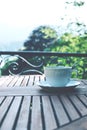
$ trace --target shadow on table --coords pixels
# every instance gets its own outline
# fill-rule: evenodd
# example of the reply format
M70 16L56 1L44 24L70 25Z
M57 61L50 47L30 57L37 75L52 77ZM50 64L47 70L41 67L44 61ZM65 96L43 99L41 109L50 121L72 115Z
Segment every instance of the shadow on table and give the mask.
M83 117L77 120L73 121L73 122L66 125L60 128L53 129L56 130L87 130L87 116L86 116L84 117Z

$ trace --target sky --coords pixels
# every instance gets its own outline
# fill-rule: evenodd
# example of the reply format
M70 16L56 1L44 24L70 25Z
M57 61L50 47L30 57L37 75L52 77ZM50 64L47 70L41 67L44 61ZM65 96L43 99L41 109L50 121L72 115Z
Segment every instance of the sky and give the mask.
M87 3L86 3L84 8L82 8L79 12L78 8L77 10L75 10L71 7L67 7L69 8L65 10L65 1L67 0L0 0L0 45L8 42L19 41L25 41L28 37L31 31L35 28L41 25L49 25L54 26L60 24L61 22L60 18L64 16L65 12L68 16L65 22L61 24L66 24L66 23L71 17L74 18L75 18L78 13L78 17L80 17L83 22L87 23L87 19L86 19L84 10L86 10L87 8Z

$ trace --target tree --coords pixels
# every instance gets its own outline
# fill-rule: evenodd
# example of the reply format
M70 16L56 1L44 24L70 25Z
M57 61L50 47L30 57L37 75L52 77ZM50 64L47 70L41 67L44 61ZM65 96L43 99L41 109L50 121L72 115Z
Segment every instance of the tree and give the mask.
M39 27L32 31L31 35L29 36L27 41L24 42L25 51L26 50L28 50L35 51L33 50L38 51L42 51L49 47L50 47L51 44L55 44L53 43L57 40L58 36L56 30L51 27L47 26L39 26Z
M85 7L86 3L86 0L66 0L65 4L64 13L65 14L60 17L60 23L59 23L57 31L58 31L58 32L61 36L65 33L71 33L77 35L83 35L85 32L87 35L87 26L85 22L84 23L84 18L82 16L82 11ZM85 14L85 9L84 12Z

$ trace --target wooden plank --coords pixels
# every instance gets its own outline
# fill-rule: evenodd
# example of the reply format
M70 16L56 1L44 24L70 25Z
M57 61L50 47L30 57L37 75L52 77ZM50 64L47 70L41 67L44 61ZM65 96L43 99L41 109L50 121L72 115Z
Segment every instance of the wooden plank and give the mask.
M78 95L79 99L83 102L86 107L87 107L87 96L83 95Z
M8 87L10 83L11 83L14 78L13 76L7 76L7 77L2 85L2 86L7 87Z
M24 78L21 84L21 87L26 87L28 84L29 79L29 75L25 75L27 76L24 76Z
M17 113L18 115L18 110L20 105L21 99L21 97L15 97L15 99L14 99L8 112L1 126L1 130L7 130L5 129L10 130L12 130L14 126L14 123L16 119Z
M4 86L4 85L9 78L9 76L2 76L2 79L0 76L0 87Z
M45 79L44 75L35 75L34 84L33 83L34 87L40 87L36 84L40 81L44 81Z
M80 80L84 83L83 84L87 85L87 80L85 79Z
M87 115L87 107L85 106L84 105L77 97L78 96L73 95L71 96L69 96L74 105L79 113L79 115L80 113L82 117L83 116Z
M40 75L35 75L35 77L34 82L35 82L39 81L40 77Z
M25 87L21 87L17 86L13 87L1 87L0 90L0 96L13 96L18 95L16 96L20 95L18 96L23 95L62 95L67 94L71 96L73 94L74 96L74 94L78 95L85 94L86 96L86 91L80 91L78 92L77 90L74 92L70 90L69 92L69 90L65 91L65 94L63 89L63 93L61 89L61 92L59 88L58 90L51 92L53 91L47 91L42 89L42 88L35 85L36 86L31 87L33 86Z
M17 81L14 85L14 87L17 86L17 87L21 87L22 82L24 78L24 76L19 76L18 80Z
M13 88L12 87L11 88L5 88L3 87L3 89L0 89L0 96L43 95L46 93L42 91L42 93L40 88L38 88L37 87L35 88L35 87L26 87L25 89L24 87L13 87ZM48 94L51 94L51 93L48 93ZM40 92L41 92L41 93ZM47 94L46 95L47 95Z
M71 102L70 101L67 96L63 95L61 96L61 100L65 108L67 113L68 113L68 115L71 121L73 121L80 118L80 117L78 113Z
M27 85L28 87L32 87L34 83L35 77L35 75L29 75L29 81Z
M56 114L59 125L59 126L64 125L70 122L68 117L59 99L57 96L51 96L51 98L54 110Z
M0 97L0 107L5 98L5 95L4 97Z
M31 105L30 107L31 97L32 96L24 96L21 107L18 119L15 130L27 130L29 121L28 122L30 110Z
M40 75L35 75L34 80L33 87L36 87L37 85L37 83L40 79Z
M45 77L44 73L43 75L40 76L40 81L42 81L46 80Z
M4 101L2 105L0 107L0 121L1 123L7 113L7 111L8 111L13 98L14 97L7 97Z
M14 87L15 84L19 78L19 76L17 74L16 77L15 75L13 79L8 86L9 87Z
M34 129L39 130L43 130L42 125L42 121L41 108L40 97L38 96L34 96L32 99L32 109L31 122L31 130L36 130Z
M44 130L46 129L47 130L52 130L56 128L57 127L57 123L55 118L54 115L54 114L51 103L48 96L42 96L43 112L44 122Z
M65 126L63 126L60 128L54 129L57 130L87 130L87 115L86 117L80 118L81 119L74 121L76 122L73 122Z

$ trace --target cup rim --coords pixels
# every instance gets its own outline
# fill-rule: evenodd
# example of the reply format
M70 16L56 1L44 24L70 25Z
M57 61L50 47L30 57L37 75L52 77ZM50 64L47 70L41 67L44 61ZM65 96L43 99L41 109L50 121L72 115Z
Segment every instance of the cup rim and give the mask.
M51 70L60 69L72 69L72 67L68 66L70 67L66 66L47 66L43 68L45 69L43 70L50 69L50 70L53 69Z

